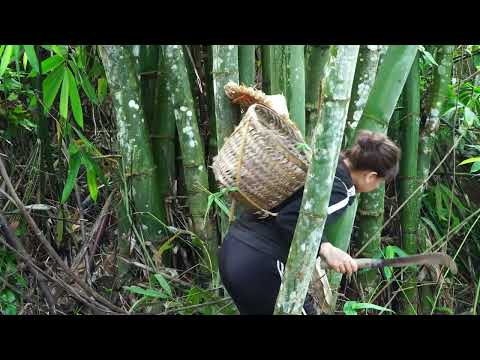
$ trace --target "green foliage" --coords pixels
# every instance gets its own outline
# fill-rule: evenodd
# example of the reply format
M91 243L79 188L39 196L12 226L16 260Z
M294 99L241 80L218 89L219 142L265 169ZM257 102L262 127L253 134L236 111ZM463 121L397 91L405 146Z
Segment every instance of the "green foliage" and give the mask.
M408 256L408 254L399 247L390 245L385 247L384 252L384 258L387 259L391 259L397 256L401 257ZM393 272L393 268L389 266L387 266L383 269L386 279L389 280L392 278Z
M139 297L131 307L130 312L138 311L141 312L140 308L147 308L156 305L161 305L155 308L155 312L162 311L173 314L184 315L190 315L194 314L201 315L230 315L238 313L235 307L228 298L219 297L213 290L204 289L194 286L183 292L179 288L175 288L172 283L167 281L163 274L157 273L153 274L149 285L135 286L124 287L125 290Z
M343 311L345 315L358 315L358 310L372 310L385 311L393 313L395 313L395 312L387 308L373 304L369 303L364 303L353 301L346 301L343 307Z
M61 201L62 204L67 201L73 189L81 165L85 166L87 177L87 184L90 195L93 201L96 201L98 196L97 175L101 176L100 170L91 157L88 146L77 146L75 142L72 142L68 148L69 160L69 164L67 177L62 194Z
M5 280L20 289L27 289L27 283L25 279L17 270L15 258L12 253L4 249L0 248L0 285ZM20 301L16 294L9 289L4 287L0 287L0 310L0 314L7 315L17 315L17 307Z

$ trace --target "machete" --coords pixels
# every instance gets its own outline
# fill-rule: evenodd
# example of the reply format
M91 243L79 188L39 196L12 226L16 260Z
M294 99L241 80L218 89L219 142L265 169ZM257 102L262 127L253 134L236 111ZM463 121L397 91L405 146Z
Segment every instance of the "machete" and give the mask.
M441 253L428 253L426 254L422 254L386 259L360 258L352 259L357 263L358 269L367 269L382 268L387 266L396 267L401 267L415 265L442 265L448 267L454 276L457 272L457 267L451 256ZM330 268L329 267L322 258L322 267L325 268Z

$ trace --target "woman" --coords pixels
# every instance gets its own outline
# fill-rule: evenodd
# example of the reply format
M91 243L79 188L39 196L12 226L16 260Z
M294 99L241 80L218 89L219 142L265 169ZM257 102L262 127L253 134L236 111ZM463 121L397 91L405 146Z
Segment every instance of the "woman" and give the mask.
M271 211L278 214L261 220L253 212L244 212L229 228L219 253L220 273L224 286L234 301L241 314L273 314L275 304L281 283L281 277L289 252L302 201L303 187ZM359 135L355 145L340 155L330 198L326 223L331 223L344 213L347 207L352 204L355 193L374 191L382 182L392 180L397 175L400 150L388 137L380 133L364 132ZM347 253L333 246L323 236L319 253L329 266L338 272L350 274L358 270L356 264Z

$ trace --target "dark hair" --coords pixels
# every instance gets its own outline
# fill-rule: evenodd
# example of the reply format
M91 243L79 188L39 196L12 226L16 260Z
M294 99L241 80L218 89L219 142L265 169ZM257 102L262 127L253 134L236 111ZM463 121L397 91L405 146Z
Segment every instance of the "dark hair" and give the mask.
M386 181L391 181L397 175L399 168L399 162L401 154L400 148L387 136L383 134L369 131L362 131L358 136L355 144L349 149L342 153L349 160L352 165L352 170L368 170L377 172L379 177L384 177Z

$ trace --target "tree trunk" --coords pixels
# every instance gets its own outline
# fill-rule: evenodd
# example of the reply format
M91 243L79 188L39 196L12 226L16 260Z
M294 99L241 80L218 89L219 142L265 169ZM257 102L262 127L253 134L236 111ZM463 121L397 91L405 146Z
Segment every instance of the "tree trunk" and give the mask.
M280 289L275 309L275 314L300 314L312 275L323 232L331 190L345 125L359 46L338 46L333 49L332 56L328 65L329 69L319 119L319 123L316 127L313 136L313 149L312 162L308 172L300 213L286 266L285 276Z

